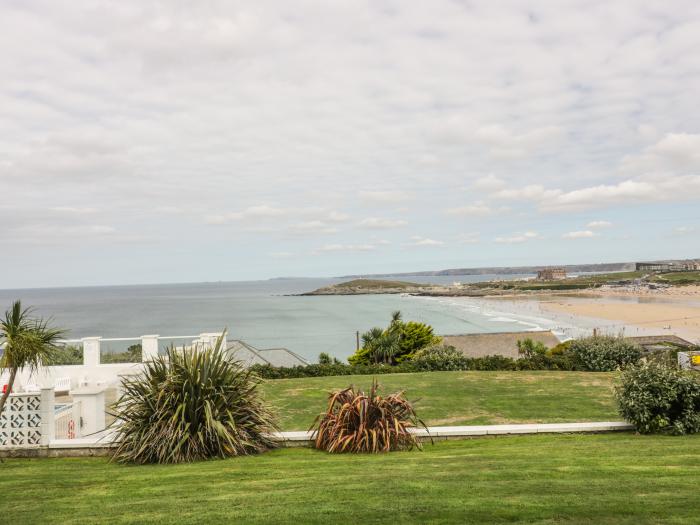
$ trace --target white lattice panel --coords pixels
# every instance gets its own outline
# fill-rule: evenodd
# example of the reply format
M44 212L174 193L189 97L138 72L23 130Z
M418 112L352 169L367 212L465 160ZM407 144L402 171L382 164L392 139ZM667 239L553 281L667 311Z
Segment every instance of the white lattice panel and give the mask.
M40 394L14 394L9 397L0 417L0 447L18 447L39 445L41 437L41 414L40 410L41 402Z

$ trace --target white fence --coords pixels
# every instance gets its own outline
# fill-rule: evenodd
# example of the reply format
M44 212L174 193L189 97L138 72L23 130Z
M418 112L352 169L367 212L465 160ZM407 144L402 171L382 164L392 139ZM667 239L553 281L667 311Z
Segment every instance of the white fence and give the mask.
M19 394L10 394L0 416L0 447L17 447L28 448L37 447L43 444L42 439L45 430L42 424L46 419L45 408L42 404L43 393L23 393Z
M45 367L34 373L24 370L19 373L16 379L13 392L37 391L43 388L53 387L58 392L67 392L79 388L113 386L118 385L120 376L138 373L142 368L142 363L151 360L158 355L160 351L172 345L178 348L195 346L212 347L223 333L203 333L198 335L178 336L145 335L137 338L113 338L91 337L61 341L68 346L76 346L82 348L82 362L77 364L59 365ZM133 362L105 363L101 358L102 351L118 348L125 348L131 344L141 344L141 362ZM0 375L0 389L7 383L9 373L6 371ZM223 347L227 348L227 342L224 334Z
M94 440L105 431L105 398L103 389L96 388L74 391L72 403L56 403L55 393L52 388L44 388L38 393L14 393L10 395L0 417L0 449L27 449L45 447L73 441L78 445L86 438Z
M55 430L54 437L57 439L77 439L82 437L82 431L81 402L77 401L72 403L61 406L55 409L54 416L54 424Z

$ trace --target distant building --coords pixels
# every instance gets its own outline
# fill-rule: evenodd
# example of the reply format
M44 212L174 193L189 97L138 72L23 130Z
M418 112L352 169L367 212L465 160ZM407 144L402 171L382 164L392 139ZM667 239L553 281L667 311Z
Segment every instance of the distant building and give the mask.
M653 263L636 263L636 271L671 271L671 263L655 262Z
M564 268L545 268L537 272L537 280L557 280L566 279L567 275Z
M636 263L636 270L640 271L665 272L694 271L700 270L700 261L694 260L687 260L689 261L671 262L658 262Z

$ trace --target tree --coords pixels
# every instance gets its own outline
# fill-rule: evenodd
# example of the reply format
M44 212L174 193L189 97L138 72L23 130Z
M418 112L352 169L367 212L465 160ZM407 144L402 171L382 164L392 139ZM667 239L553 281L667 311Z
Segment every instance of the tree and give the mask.
M26 368L33 373L50 362L52 355L57 349L57 342L66 334L64 330L49 326L50 320L31 317L32 309L28 308L23 309L20 301L15 301L10 309L6 311L4 319L0 321L0 342L4 342L4 350L0 358L0 374L5 370L9 370L9 376L8 387L0 398L0 414L12 389L18 372Z
M390 323L386 329L375 327L362 335L363 347L347 360L352 364L361 364L380 363L393 365L412 358L415 352L427 346L439 343L442 339L434 335L432 327L426 324L412 321L404 322L400 310L392 313Z

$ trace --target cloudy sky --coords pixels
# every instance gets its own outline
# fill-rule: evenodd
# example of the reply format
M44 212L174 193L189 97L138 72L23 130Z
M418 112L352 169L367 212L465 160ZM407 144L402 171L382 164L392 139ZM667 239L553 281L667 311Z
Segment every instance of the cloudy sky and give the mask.
M200 2L0 0L0 288L75 285L256 279L278 276L318 276L479 266L628 261L638 259L700 257L700 3L695 0L553 0L528 2L458 1L204 1Z

